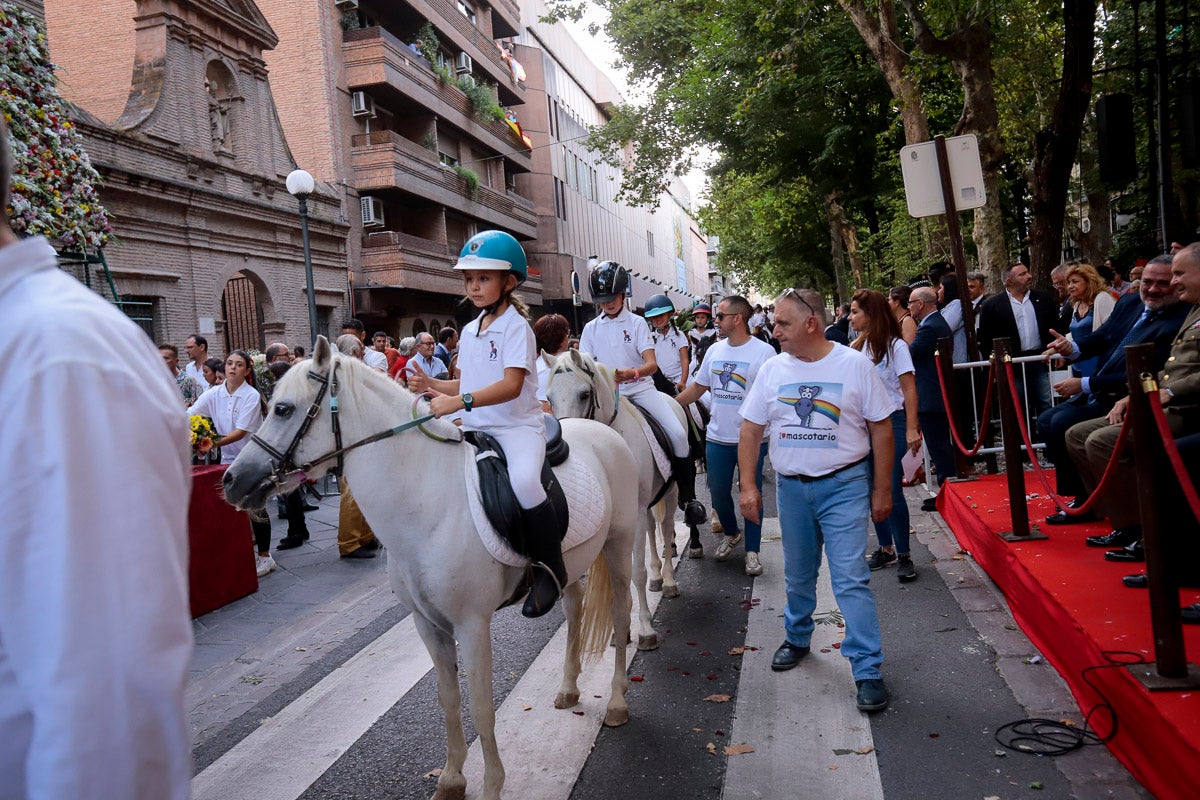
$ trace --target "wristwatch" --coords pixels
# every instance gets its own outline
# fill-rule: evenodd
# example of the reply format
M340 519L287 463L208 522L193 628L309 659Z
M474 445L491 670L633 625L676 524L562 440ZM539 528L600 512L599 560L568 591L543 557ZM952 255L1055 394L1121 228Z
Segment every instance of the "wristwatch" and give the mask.
M474 403L474 396L470 393L462 393L461 398L464 408L468 412L470 412Z

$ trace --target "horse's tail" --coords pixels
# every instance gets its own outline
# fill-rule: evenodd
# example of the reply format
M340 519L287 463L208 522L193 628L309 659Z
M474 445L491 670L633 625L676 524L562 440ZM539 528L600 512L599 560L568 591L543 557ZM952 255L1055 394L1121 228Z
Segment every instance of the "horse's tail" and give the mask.
M586 574L580 634L582 652L590 658L594 658L603 653L609 644L613 631L612 609L614 600L609 566L603 552L600 552Z

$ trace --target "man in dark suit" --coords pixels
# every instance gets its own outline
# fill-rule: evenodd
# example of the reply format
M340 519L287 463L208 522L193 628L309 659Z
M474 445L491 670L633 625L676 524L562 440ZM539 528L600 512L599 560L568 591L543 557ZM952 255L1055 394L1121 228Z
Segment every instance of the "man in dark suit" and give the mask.
M825 328L824 333L826 340L845 345L849 345L849 322L850 304L844 304L838 308L835 320L832 324Z
M922 437L937 471L939 485L957 473L948 418L941 392L938 374L938 363L935 355L939 339L952 337L951 329L938 310L935 291L929 287L921 287L913 290L909 298L909 310L918 323L917 333L909 348L914 367L918 401L918 421ZM931 510L928 501L922 510Z
M1069 378L1053 386L1057 393L1070 399L1042 413L1038 419L1038 429L1046 446L1045 454L1057 468L1058 494L1075 498L1070 507L1082 505L1083 486L1066 449L1065 433L1073 424L1106 416L1117 400L1128 393L1124 353L1124 346L1153 342L1156 346L1154 370L1162 369L1176 334L1188 310L1179 300L1178 292L1171 287L1171 256L1163 255L1148 262L1138 295L1123 295L1107 320L1080 346L1060 335L1050 344L1047 354L1065 357L1071 361L1098 356L1099 365L1094 374L1086 378ZM1115 531L1112 537L1093 537L1095 546L1122 546L1131 542L1133 538ZM1092 519L1059 512L1046 518L1048 524L1064 524Z
M1002 273L1006 291L984 301L981 305L978 335L979 349L985 358L991 354L994 339L1008 337L1014 356L1040 355L1052 339L1050 331L1057 324L1059 305L1051 295L1032 288L1033 277L1024 263L1017 263ZM1013 368L1021 396L1028 396L1029 414L1031 419L1049 406L1049 387L1048 372L1045 363L1026 363L1022 369Z

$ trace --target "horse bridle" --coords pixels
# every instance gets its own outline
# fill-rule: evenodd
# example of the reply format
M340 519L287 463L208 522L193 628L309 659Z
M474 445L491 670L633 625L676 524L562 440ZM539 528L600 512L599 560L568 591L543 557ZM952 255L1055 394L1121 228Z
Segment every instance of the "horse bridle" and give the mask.
M337 368L339 364L335 359L328 378L310 369L306 377L319 383L320 387L301 424L285 450L280 451L256 433L251 436L251 441L266 451L271 458L271 471L269 480L279 487L296 475L302 476L318 465L336 457L339 476L343 471L345 454L354 449L383 440L418 426L427 435L442 441L451 441L430 433L420 426L434 418L433 413L417 417L414 410L414 419L343 447L339 416ZM301 465L293 463L293 456L299 444L320 412L322 400L328 390L330 398L330 414L336 449Z
M584 418L595 421L598 408L595 384L596 373L589 369L581 359L577 365L556 368L555 374L571 371L577 368L587 376L589 380L588 408ZM612 415L607 424L610 428L617 416L620 408L619 404L620 400L619 385L615 383L615 369L614 371L614 406Z

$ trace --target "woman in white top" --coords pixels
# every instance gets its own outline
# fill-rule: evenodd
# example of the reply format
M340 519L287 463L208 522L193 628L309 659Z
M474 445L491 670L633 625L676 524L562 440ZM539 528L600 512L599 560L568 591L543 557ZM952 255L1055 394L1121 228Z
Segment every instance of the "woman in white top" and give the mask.
M910 516L903 490L903 457L907 449L916 452L921 442L917 418L917 396L914 369L908 346L901 337L900 327L885 296L880 292L862 289L855 292L851 300L850 327L860 334L851 347L860 350L872 360L896 410L890 415L895 441L892 477L892 513L883 521L874 524L880 546L869 558L871 570L876 570L899 561L898 576L902 582L917 578L910 551ZM901 441L906 442L907 448L898 446Z
M537 352L556 356L564 352L569 348L570 338L570 325L567 319L559 314L547 314L538 319L533 326ZM539 357L536 361L538 385L537 397L545 413L552 413L552 409L546 397L546 387L549 377L549 368L544 360Z
M188 415L199 415L211 418L220 437L215 444L221 449L221 464L230 465L262 423L265 415L265 402L254 385L252 361L248 353L235 349L225 359L225 382L212 387L202 394L188 411ZM251 512L250 517L257 548L256 569L261 578L276 567L269 551L271 530L269 518L265 511Z
M522 302L512 293L527 276L526 254L513 236L500 231L485 231L467 240L454 269L463 272L467 297L481 314L464 328L460 339L457 380L438 380L427 377L419 368L408 379L413 391L434 390L429 410L437 417L460 412L463 429L484 432L497 439L505 454L512 489L522 509L527 553L535 567L533 585L521 611L527 617L539 617L552 607L567 580L555 515L540 480L546 442L541 403L537 398L536 341Z

